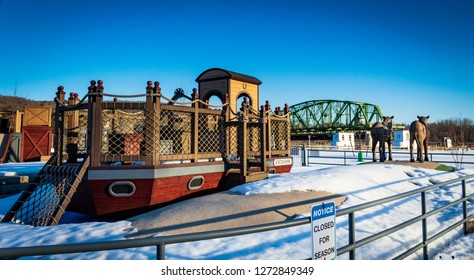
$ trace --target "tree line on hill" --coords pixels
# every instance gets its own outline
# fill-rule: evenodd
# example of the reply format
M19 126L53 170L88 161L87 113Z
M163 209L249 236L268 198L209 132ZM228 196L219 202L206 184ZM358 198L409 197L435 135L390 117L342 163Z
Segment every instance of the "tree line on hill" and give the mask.
M450 118L452 119L443 120L431 123L428 124L429 135L428 136L428 141L431 142L444 143L444 137L450 137L453 144L457 146L461 146L467 144L474 145L474 121L470 119L466 118Z
M29 99L23 97L15 96L1 95L0 93L0 112L13 112L17 110L23 111L25 105L26 106L42 106L53 107L53 109L55 105L54 101L37 101Z
M428 141L432 143L444 143L444 137L450 137L453 145L463 145L467 144L474 145L474 121L467 118L453 118L434 122L428 124L429 135ZM9 112L18 110L23 111L24 106L46 106L55 108L55 104L54 101L37 101L14 95L0 95L0 112Z

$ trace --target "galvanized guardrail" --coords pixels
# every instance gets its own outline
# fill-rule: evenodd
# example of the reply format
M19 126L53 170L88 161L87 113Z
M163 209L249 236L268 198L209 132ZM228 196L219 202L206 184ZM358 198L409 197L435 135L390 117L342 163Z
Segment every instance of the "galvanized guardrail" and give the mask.
M474 219L474 214L467 215L467 205L474 197L474 193L466 195L466 182L474 179L474 175L470 175L455 179L373 201L339 210L335 213L337 218L347 215L349 229L348 244L337 249L338 256L348 253L351 260L356 259L356 249L420 221L422 222L422 242L403 252L393 259L403 259L419 250L423 249L423 259L428 259L428 245L447 233L463 225L464 234L467 234L468 220ZM15 259L27 256L50 255L100 251L155 246L158 260L165 260L165 245L236 236L262 232L309 224L312 222L309 217L294 220L246 227L213 231L136 239L112 241L71 244L7 248L0 248L0 259ZM422 214L392 227L359 240L355 239L355 214L359 211L416 195L421 195L421 209ZM431 236L428 236L427 227L427 219L435 214L454 206L462 203L462 219ZM435 189L444 187L461 182L461 198L427 212L426 207L426 193ZM308 237L310 232L308 227Z
M359 161L359 162L368 161L372 161L372 151L360 150L347 150L325 149L321 149L307 148L304 146L300 147L292 147L291 154L293 156L295 165L307 166L313 164L340 165L347 165L352 162ZM474 166L474 153L453 153L432 152L428 152L430 161L435 161L439 163L451 164L458 166ZM409 160L409 151L393 151L392 154L395 160ZM328 159L331 161L326 161L323 159ZM378 157L378 149L377 152L377 159Z
M356 259L356 249L404 228L421 221L422 225L422 242L403 252L393 259L403 259L419 250L423 249L423 259L428 259L428 245L445 234L463 225L464 234L468 234L467 221L474 218L474 214L467 215L467 205L469 200L474 198L474 193L466 195L466 181L473 180L474 175L470 175L399 194L343 209L337 211L336 217L348 216L349 232L348 245L336 249L338 256L348 253L351 260ZM15 259L28 256L50 255L89 252L156 246L157 253L155 257L159 260L165 260L165 249L166 245L243 235L304 225L311 223L310 217L269 224L205 232L135 239L99 242L26 247L8 248L0 248L0 259ZM422 214L392 227L359 240L355 239L355 213L359 211L409 197L415 195L421 195L421 206ZM432 215L462 203L462 219L429 237L426 219ZM444 187L461 182L461 198L427 212L426 207L426 193L435 189Z
M349 252L351 259L355 259L355 249L395 232L420 221L422 222L422 242L397 256L393 259L403 259L421 249L423 249L423 259L428 259L428 244L434 241L454 229L462 225L463 226L464 234L468 234L468 220L473 219L474 214L468 215L467 210L467 202L474 197L474 193L466 195L466 181L474 179L474 175L470 175L464 177L450 180L440 183L377 200L337 211L337 216L348 215L349 225L349 243L348 245L338 249L338 255ZM355 221L354 216L355 212L376 206L406 198L417 194L421 195L421 210L422 214L402 223L360 240L355 241ZM462 203L463 212L462 219L450 226L428 238L427 225L427 218L433 215L456 205ZM461 181L461 198L434 209L428 212L426 210L426 193L435 189L447 186Z

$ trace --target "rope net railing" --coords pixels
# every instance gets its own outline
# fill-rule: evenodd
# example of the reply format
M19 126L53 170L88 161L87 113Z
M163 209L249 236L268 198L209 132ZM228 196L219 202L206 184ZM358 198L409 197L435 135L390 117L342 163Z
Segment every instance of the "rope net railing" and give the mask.
M181 102L165 97L157 85L153 88L149 81L146 94L129 95L104 93L101 81L98 86L91 83L88 94L89 100L75 98L76 102L66 106L64 101L61 106L64 113L63 123L66 127L62 130L63 151L69 156L73 153L83 156L90 151L89 145L97 145L92 154L92 166L117 164L137 164L156 165L178 161L196 161L221 159L233 164L239 160L239 147L243 140L238 140L242 130L238 124L245 118L247 122L246 157L253 162L261 161L261 154L282 155L289 154L289 117L285 106L285 114L278 106L273 113L268 102L264 110L257 111L247 105L235 112L231 109L228 102L219 105L211 104L199 99L195 90L192 101ZM266 151L262 151L262 141L266 141ZM144 96L146 101L136 101ZM99 160L93 160L98 153ZM106 97L113 100L102 100ZM97 125L91 125L95 120ZM94 134L93 130L101 132Z
M148 110L144 108L140 109L105 109L111 106L103 105L102 114L100 148L101 161L105 163L109 162L140 161L153 154L159 154L159 161L173 160L198 159L213 157L221 157L224 152L224 131L225 115L222 114L222 110L215 110L192 107L186 107L162 104L159 111Z
M80 110L74 109L64 112L63 122L59 122L57 125L61 125L61 129L58 129L60 140L61 147L59 148L63 154L63 159L68 160L70 155L73 155L77 158L84 158L87 154L88 128L88 113L87 109L82 109Z
M290 125L287 119L276 118L273 116L269 118L271 119L270 125L271 123L270 148L272 154L287 154L289 149L290 141L290 135L289 128L290 130Z
M242 121L242 114L238 115L237 119L233 121L227 121L225 111L229 105L223 104L221 110L201 108L194 101L189 103L194 106L190 107L160 104L160 110L147 110L144 102L140 104L135 102L131 105L125 102L115 102L114 108L110 109L110 103L104 102L102 107L101 137L100 141L101 161L104 164L120 162L145 161L146 157L156 153L158 164L168 161L183 160L199 160L215 158L223 158L230 162L234 162L238 157L238 136L241 132L237 124ZM270 144L268 148L274 155L283 154L288 154L290 137L288 117L267 112L266 119L251 113L247 114L248 130L247 148L246 155L254 162L260 162L261 142L264 141L262 131L265 122L270 122Z
M260 167L262 163L260 155L264 152L261 149L261 145L262 141L264 141L262 132L264 128L263 123L257 122L249 122L247 125L247 141L248 145L246 145L247 149L248 168L253 167Z
M119 157L123 155L132 156L136 156L140 155L140 142L142 142L145 129L145 112L137 110L112 110L104 109L102 112L102 126L100 155L102 156ZM121 157L117 159L112 159L112 161L121 161ZM134 160L141 160L138 157Z
M23 192L21 196L1 222L10 222L28 224L35 226L42 226L57 225L59 221L83 177L89 163L88 156L81 164L67 165L56 165L52 163L56 160L52 157L45 165L35 178L35 182L31 184L28 190Z
M221 114L200 113L199 115L198 128L199 134L198 143L198 153L203 155L208 154L219 154L221 155L225 153L225 127L224 129L225 117Z

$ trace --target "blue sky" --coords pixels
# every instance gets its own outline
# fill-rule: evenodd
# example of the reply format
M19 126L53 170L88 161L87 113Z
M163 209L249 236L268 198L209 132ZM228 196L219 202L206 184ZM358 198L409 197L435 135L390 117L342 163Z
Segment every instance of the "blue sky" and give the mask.
M206 69L216 67L254 76L261 80L261 100L270 100L273 106L291 105L310 100L333 99L365 102L379 105L385 115L395 115L395 123L409 123L419 115L430 115L432 121L458 117L474 119L474 44L474 1L445 0L329 1L246 1L121 1L0 0L0 94L11 94L16 88L19 95L38 100L52 100L57 87L62 84L67 92L85 93L90 80L104 79L105 91L109 93L130 94L143 93L147 80L160 81L163 93L171 98L174 89L181 87L189 93L196 85L195 78Z

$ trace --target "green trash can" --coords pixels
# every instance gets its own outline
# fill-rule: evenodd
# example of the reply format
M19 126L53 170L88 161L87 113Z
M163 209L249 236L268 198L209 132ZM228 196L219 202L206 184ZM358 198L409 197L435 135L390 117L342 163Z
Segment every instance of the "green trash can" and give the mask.
M359 152L358 155L358 162L364 162L364 157L363 152Z

